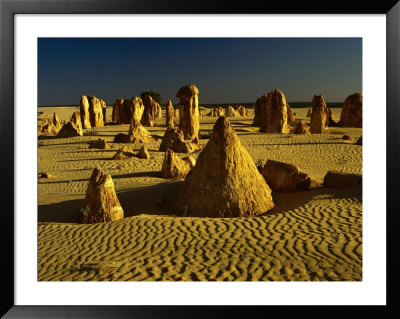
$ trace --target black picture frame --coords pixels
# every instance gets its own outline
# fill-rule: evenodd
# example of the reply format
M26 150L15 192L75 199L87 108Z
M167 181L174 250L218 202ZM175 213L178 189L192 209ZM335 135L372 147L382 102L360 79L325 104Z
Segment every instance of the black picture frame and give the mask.
M214 316L222 318L232 315L243 317L251 317L256 311L265 316L284 315L300 317L306 316L343 317L370 316L374 318L400 318L398 303L399 296L397 292L399 283L399 272L395 264L396 255L398 255L399 233L396 229L398 223L397 190L395 186L399 175L399 161L400 111L400 2L396 0L387 1L365 0L335 0L317 1L309 0L299 1L287 0L258 2L250 0L238 2L234 1L203 1L189 2L185 1L141 0L128 1L124 0L63 0L41 1L0 0L0 57L1 61L0 84L0 130L1 162L3 186L1 194L2 201L1 218L2 228L0 232L2 245L0 313L5 318L152 318L179 317L192 318ZM385 14L387 23L387 93L386 170L387 184L386 220L387 224L387 306L245 306L235 307L213 306L16 306L14 302L14 187L14 120L14 14L47 14L53 14L187 14L358 14ZM382 215L386 212L375 212Z

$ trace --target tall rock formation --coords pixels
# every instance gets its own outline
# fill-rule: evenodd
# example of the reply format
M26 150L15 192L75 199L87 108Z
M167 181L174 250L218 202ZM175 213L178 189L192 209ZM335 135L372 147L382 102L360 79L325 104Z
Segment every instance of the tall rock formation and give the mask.
M261 104L260 112L261 120L261 126L260 131L264 132L273 133L289 133L289 128L287 122L287 115L288 113L286 100L284 95L279 89L275 89L267 94L266 98L265 100L263 96L260 100L264 103ZM264 114L266 109L266 115Z
M171 100L168 100L168 102L165 107L166 107L166 127L169 127L174 128L174 109Z
M185 140L189 140L193 143L198 144L199 140L199 118L198 97L199 91L194 83L179 89L176 95L180 100L179 107L179 128L183 133Z
M90 96L88 97L89 107L89 114L91 127L100 127L104 126L103 115L102 105L101 100L94 96Z
M173 203L176 210L189 216L232 217L249 217L263 214L274 207L271 190L258 170L251 157L242 145L235 131L229 121L224 117L220 117L214 126L211 137L203 151L199 154L196 164L187 176Z
M328 133L329 113L329 112L323 97L322 94L320 95L314 95L312 102L311 123L310 130L311 134L323 134Z
M82 95L80 101L80 119L81 117L82 127L83 129L87 129L91 128L90 118L89 111L89 105L88 98L84 95Z

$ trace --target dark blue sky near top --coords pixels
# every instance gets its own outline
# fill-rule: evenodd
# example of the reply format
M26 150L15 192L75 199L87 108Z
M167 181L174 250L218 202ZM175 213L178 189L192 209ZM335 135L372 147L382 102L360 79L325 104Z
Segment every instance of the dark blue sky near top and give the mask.
M356 38L38 38L38 105L78 105L81 95L92 95L102 98L111 106L117 97L128 98L139 96L142 91L153 91L161 93L163 104L170 98L175 104L178 100L175 96L179 88L194 82L199 90L199 104L255 102L257 98L276 88L281 90L289 102L311 102L313 94L322 94L327 102L342 102L349 95L356 92L362 92L362 38Z

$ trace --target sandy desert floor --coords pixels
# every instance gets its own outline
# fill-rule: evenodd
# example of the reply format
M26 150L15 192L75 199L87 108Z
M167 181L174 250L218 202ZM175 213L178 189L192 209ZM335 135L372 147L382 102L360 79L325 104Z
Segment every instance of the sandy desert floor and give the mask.
M157 141L146 145L152 158L147 160L134 157L124 160L110 159L124 145L112 143L114 135L121 132L127 133L129 125L107 126L95 129L97 134L63 139L43 136L38 139L38 173L45 172L55 176L49 179L38 178L38 281L120 281L137 280L159 281L316 281L339 280L362 281L362 186L340 189L322 187L322 180L327 171L333 169L341 171L362 174L362 147L353 144L362 134L362 128L330 128L330 135L267 134L257 132L258 128L251 126L252 117L230 118L242 143L258 165L272 159L294 164L312 177L312 190L287 193L272 192L276 207L263 216L243 219L233 218L214 219L175 216L168 204L184 180L165 181L160 175L164 154L158 150L165 128L165 118L157 120L158 126L147 128ZM78 223L90 175L97 164L113 177L117 195L126 215L123 220L102 224L83 225ZM67 120L78 107L40 107L41 117L51 117L55 111L61 120ZM104 137L112 149L106 150L88 149L88 142ZM217 118L202 117L200 132L211 131ZM305 109L293 109L297 118L310 122ZM334 118L339 120L341 108L334 108ZM349 141L342 140L343 133L353 138ZM134 152L143 145L133 145ZM206 144L207 140L202 138L201 143ZM112 113L108 107L108 117Z

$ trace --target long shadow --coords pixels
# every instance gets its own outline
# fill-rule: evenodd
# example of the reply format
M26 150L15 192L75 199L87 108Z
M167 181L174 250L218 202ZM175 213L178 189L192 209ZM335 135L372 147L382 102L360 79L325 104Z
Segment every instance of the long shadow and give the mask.
M270 144L264 143L256 143L251 145L256 146L271 146L276 145L280 146L284 145L288 146L301 145L315 145L319 144L324 145L342 144L349 145L354 145L354 143L338 142L330 142L332 143L326 142L317 142L301 143L295 142L297 143L274 143Z
M112 178L115 179L129 178L140 177L159 177L160 179L162 178L161 173L162 172L154 171L149 171L147 172L138 172L127 174L115 175L114 174Z
M355 198L361 202L362 202L362 186L361 184L354 187L341 189L337 188L321 187L317 188L307 191L297 191L284 193L280 192L273 192L272 195L276 206L271 210L264 215L270 215L283 213L303 206L317 196L324 195L328 198L336 199Z
M161 184L141 188L137 188L127 191L118 192L117 195L124 212L124 216L127 217L143 214L156 215L173 215L173 211L171 208L171 203L183 181L169 181ZM79 223L80 219L80 211L84 204L84 199L76 199L74 200L64 201L64 202L38 206L38 222L76 223Z

